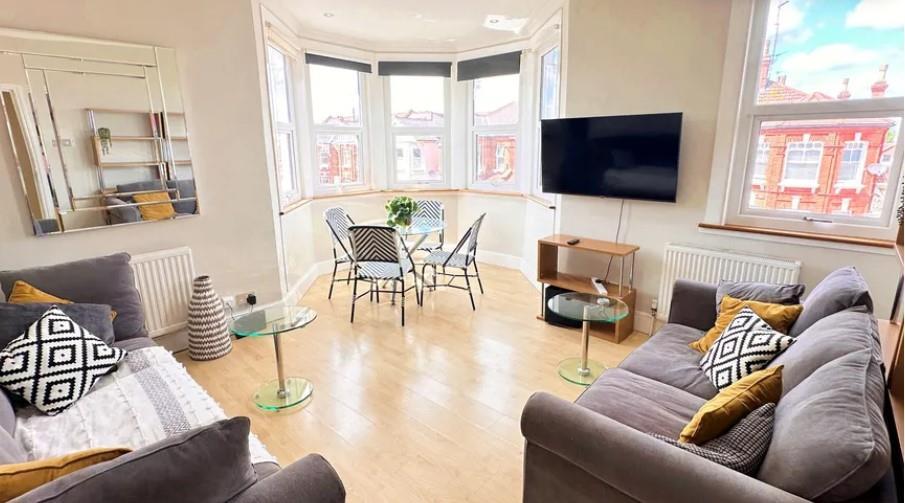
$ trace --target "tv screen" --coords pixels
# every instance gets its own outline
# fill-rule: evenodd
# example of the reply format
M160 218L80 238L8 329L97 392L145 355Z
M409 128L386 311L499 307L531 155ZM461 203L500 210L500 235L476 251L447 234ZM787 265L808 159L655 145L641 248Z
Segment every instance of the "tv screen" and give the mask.
M655 114L542 120L541 129L542 188L544 192L672 202L676 201L679 150L682 113Z

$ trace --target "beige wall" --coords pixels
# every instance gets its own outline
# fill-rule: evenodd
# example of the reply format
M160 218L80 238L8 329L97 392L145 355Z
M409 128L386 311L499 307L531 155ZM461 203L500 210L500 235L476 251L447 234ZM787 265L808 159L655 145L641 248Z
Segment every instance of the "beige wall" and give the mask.
M730 2L719 0L638 0L631 2L612 0L569 0L565 115L576 116L684 112L680 160L678 203L626 202L623 241L641 245L635 283L639 290L639 310L646 311L658 290L664 244L673 241L802 260L802 281L812 288L825 274L843 265L855 265L866 277L872 289L878 315L887 317L900 270L895 256L699 233L697 223L704 221L730 9ZM615 235L620 201L585 197L563 196L560 217L562 232L612 240ZM568 268L604 270L606 264L592 263L581 257L569 257Z
M8 2L0 12L0 26L169 47L176 50L191 139L190 147L194 161L202 215L188 219L91 231L41 238L33 238L27 215L27 208L8 148L0 151L0 264L0 268L16 268L47 264L124 250L134 253L187 245L194 250L197 271L211 274L220 294L256 291L263 302L277 301L281 295L276 235L265 149L260 85L252 4L247 0L163 0L156 2L101 0L33 0L26 2Z

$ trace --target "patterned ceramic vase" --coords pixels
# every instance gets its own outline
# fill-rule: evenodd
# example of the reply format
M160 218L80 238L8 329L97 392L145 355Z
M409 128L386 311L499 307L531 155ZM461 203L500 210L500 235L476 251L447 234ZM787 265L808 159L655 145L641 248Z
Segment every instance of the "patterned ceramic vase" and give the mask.
M189 355L194 360L211 360L219 358L229 353L232 348L232 344L226 321L223 305L221 300L213 289L210 277L205 275L195 278L193 282L193 292L188 309L188 333Z

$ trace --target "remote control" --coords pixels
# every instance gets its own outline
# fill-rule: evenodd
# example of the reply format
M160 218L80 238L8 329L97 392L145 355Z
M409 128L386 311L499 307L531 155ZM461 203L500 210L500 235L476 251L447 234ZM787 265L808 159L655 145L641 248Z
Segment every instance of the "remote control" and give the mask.
M575 245L579 243L581 239L575 238L567 241L567 244L570 245Z

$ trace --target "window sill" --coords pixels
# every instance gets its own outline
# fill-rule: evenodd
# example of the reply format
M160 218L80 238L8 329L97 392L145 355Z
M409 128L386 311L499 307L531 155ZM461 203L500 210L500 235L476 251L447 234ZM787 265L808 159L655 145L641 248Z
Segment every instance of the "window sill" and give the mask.
M876 251L883 250L894 251L895 240L886 240L832 235L828 234L784 230L728 224L722 225L718 224L698 223L699 229L713 231L723 231L733 233L745 233L755 235L785 238L838 245L845 245L870 248Z
M280 216L285 215L295 210L312 202L312 199L308 198L306 199L301 199L285 206L280 210Z

